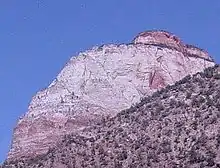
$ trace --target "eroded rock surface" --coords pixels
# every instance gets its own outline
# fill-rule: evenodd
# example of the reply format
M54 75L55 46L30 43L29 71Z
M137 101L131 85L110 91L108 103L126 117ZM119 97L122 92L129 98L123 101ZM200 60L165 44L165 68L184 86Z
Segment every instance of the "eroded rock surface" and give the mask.
M212 58L204 51L193 46L184 44L179 38L172 34L164 31L148 31L140 34L135 38L131 44L127 44L115 45L113 44L96 47L81 53L77 56L71 58L70 60L49 87L39 92L34 96L24 117L20 118L14 132L12 146L8 156L8 160L12 160L24 157L33 157L47 152L49 147L53 147L62 135L77 132L100 121L105 116L114 116L120 111L128 108L133 104L138 103L143 96L150 95L157 90L175 82L190 74L193 74L206 68L214 65Z

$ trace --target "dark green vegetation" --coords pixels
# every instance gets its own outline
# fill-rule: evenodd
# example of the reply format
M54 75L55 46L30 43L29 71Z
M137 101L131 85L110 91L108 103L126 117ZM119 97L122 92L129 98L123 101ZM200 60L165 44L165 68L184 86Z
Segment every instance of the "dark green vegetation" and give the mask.
M123 167L134 168L152 167L153 168L161 167L174 168L191 168L220 167L220 66L216 65L215 67L209 68L202 73L198 73L192 76L188 76L171 86L168 86L164 89L155 93L151 96L142 99L141 102L130 108L121 112L115 117L104 121L86 131L91 132L95 136L85 136L73 134L64 136L62 141L56 148L52 149L44 156L28 160L15 161L10 163L5 162L2 168L25 168L29 167L34 168L57 168L92 167L119 168Z

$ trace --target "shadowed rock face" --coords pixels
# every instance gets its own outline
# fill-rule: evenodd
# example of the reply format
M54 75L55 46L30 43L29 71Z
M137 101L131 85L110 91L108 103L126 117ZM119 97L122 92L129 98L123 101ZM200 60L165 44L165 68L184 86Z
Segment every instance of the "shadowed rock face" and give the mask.
M33 98L24 117L20 118L14 132L12 146L8 156L8 160L18 159L22 157L32 157L46 153L50 147L53 147L62 135L68 134L74 132L81 132L81 130L97 123L105 116L113 117L120 111L128 108L133 104L139 102L143 96L150 95L157 90L174 83L187 75L192 74L214 65L213 61L205 51L192 46L183 44L179 38L167 32L161 31L148 31L138 35L131 44L112 45L105 45L101 47L96 47L81 53L77 57L72 57L48 88L38 92Z
M157 168L166 167L164 168L183 167L189 168L208 167L220 168L220 66L216 66L205 70L192 76L188 76L172 85L160 90L152 95L144 98L140 102L128 109L120 112L114 117L109 119L104 120L97 125L84 130L79 134L72 134L64 136L54 149L49 150L47 154L30 159L25 159L17 161L5 163L4 168L12 168L16 167L25 168L83 168L81 167L120 168L147 167Z

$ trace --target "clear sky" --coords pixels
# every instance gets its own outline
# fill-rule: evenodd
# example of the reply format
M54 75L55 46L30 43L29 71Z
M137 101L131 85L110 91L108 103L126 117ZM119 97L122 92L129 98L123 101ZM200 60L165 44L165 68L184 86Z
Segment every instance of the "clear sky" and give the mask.
M220 33L220 0L153 0L59 0L0 0L0 84L0 91L1 95L0 102L0 162L5 158L10 145L13 129L19 116L25 113L32 96L39 90L46 87L56 76L71 56L77 55L78 52L93 47L91 46L107 43L129 43L137 33L151 29L163 29L171 32L177 35L183 40L188 43L193 44L207 50L219 64L220 60L220 49L219 45Z

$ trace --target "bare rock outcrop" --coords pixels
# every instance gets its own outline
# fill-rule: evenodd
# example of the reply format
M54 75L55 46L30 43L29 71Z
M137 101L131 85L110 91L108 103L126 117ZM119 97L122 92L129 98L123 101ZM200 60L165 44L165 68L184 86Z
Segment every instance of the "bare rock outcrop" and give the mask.
M206 68L214 65L214 62L207 52L190 45L184 44L179 38L172 34L164 31L148 31L140 34L135 38L131 44L123 44L117 45L111 44L93 48L81 53L77 57L72 57L48 88L38 92L33 98L29 106L26 115L20 118L14 132L12 146L8 156L8 161L26 157L24 158L33 157L45 153L59 141L61 136L67 134L79 131L100 121L103 117L108 116L113 117L120 111L128 108L133 104L138 103L143 96L150 95L157 90L174 83L187 75L196 73Z

